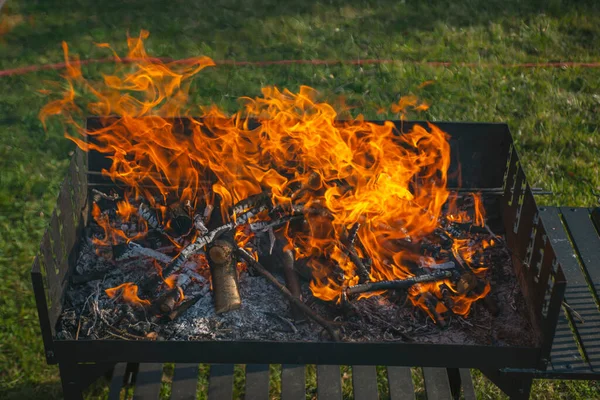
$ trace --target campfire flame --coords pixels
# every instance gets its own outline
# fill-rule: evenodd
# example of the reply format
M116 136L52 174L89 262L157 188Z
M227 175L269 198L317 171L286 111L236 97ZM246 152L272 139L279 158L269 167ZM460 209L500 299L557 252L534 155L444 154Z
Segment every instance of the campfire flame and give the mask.
M45 126L48 116L60 115L67 124L65 135L84 150L97 150L112 160L112 166L102 174L128 187L129 191L118 205L119 217L142 225L135 238L143 236L149 227L139 216L133 199L145 199L168 229L171 225L167 210L173 203L188 204L192 210L199 204L219 205L224 223L232 219L228 212L235 203L263 192L269 193L273 205L285 209L298 204L317 212L305 212L305 229L291 230L288 224L281 229L297 259L306 258L312 270L311 291L317 298L338 302L344 288L359 283L358 273L344 246L349 230L359 223L357 256L371 260L370 281L402 279L414 276L412 266L419 257L401 244L416 243L439 227L444 205L448 207L447 220L485 226L485 213L480 196L474 194L474 216L456 208L456 197L450 196L447 186L450 157L449 135L435 125L417 126L399 135L391 121L378 124L365 121L361 115L342 121L333 106L321 100L317 90L303 85L297 92L273 87L263 87L261 96L240 98L243 108L230 116L213 105L192 108L188 102L191 78L205 68L216 66L210 58L199 57L185 64L163 63L150 59L142 45L149 33L143 30L138 37L129 37L127 58L140 60L129 66L116 65L114 74L105 75L102 82L86 81L77 58L70 56L67 44L63 44L67 87L59 99L49 103L41 110L40 117ZM487 294L489 283L481 293L462 293L447 279L443 281L416 285L408 291L413 304L430 313L419 294L429 292L440 300L442 284L450 289L456 315L467 315L473 302ZM467 240L455 240L452 252L461 257L474 274L482 275L486 268L473 262L491 243L471 243ZM95 244L104 245L133 240L94 205L92 215L104 232L103 239L96 239ZM402 118L408 110L422 111L430 107L413 96L403 98L390 108ZM111 298L120 289L125 299L142 305L149 301L137 298L137 285L126 283L106 291ZM119 117L104 120L104 128L88 132L79 121L84 114ZM236 239L241 247L247 244L252 234L237 228ZM183 117L191 134L187 135L169 117ZM85 109L78 104L80 91L94 97ZM268 212L255 220L268 220ZM381 292L361 294L364 298ZM202 119L184 118L194 115Z

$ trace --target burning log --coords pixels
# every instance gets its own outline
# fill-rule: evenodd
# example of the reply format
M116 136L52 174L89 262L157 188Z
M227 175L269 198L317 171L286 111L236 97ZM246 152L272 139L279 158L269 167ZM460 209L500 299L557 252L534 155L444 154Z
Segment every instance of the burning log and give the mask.
M211 273L215 308L215 312L219 314L238 309L241 305L241 300L239 292L237 273L237 259L234 244L228 240L217 240L208 251L208 259Z
M212 204L207 204L204 210L203 215L204 224L207 225L210 221L214 207Z
M163 271L163 276L167 276L171 274L175 268L179 267L193 254L204 254L203 248L211 243L226 232L232 230L235 226L231 223L229 223L217 228L203 236L199 236L194 242L187 246L173 259L168 264Z
M141 203L138 208L138 215L146 221L150 227L163 234L166 234L164 228L158 219L155 212L149 206L144 203Z
M358 271L358 275L361 281L364 282L369 280L370 273L364 264L362 260L358 255L356 251L353 247L347 247L346 250L349 257L356 267Z
M358 230L360 227L360 223L355 223L352 227L348 233L347 238L347 245L343 247L344 254L346 254L351 260L357 269L357 272L361 283L369 280L370 273L360 257L359 257L354 245L356 241Z
M244 249L239 247L238 247L237 252L244 261L249 265L258 273L264 277L280 291L288 300L296 305L303 313L326 329L333 341L339 341L340 339L339 333L333 324L317 314L299 299L297 298L282 284Z
M251 208L254 208L262 206L268 207L270 200L270 196L269 192L261 192L261 193L247 197L246 199L240 201L233 206L232 213L235 215L239 214Z
M437 306L439 302L437 298L433 294L429 292L422 292L421 295L423 301L427 308L429 312L433 317L436 323L440 328L444 329L447 325L444 319L437 310Z
M438 281L450 278L453 274L449 271L439 271L431 274L427 274L413 277L401 280L397 280L373 282L348 287L345 291L347 295L359 294L361 293L386 290L390 290L407 289L416 284L423 282L427 282Z
M249 210L241 214L235 216L235 226L238 226L246 224L250 219L255 217L263 211L267 210L269 206L265 205L259 205L259 206L252 208Z
M154 302L153 306L157 312L164 314L171 313L175 308L182 301L184 296L183 294L191 284L199 282L203 283L205 288L209 288L209 285L205 278L189 269L183 271L177 276L177 280L174 287L164 293Z
M259 221L250 223L250 230L255 233L259 233L266 232L270 230L275 230L287 224L304 218L304 215L292 215L294 216L283 217L277 220L273 221Z
M102 199L104 199L113 202L117 201L120 197L118 193L117 193L110 195L100 191L96 189L92 189L93 196L93 200L96 204L97 203Z
M477 287L479 282L476 276L471 273L467 272L462 274L457 284L457 291L461 294L465 294L469 292Z

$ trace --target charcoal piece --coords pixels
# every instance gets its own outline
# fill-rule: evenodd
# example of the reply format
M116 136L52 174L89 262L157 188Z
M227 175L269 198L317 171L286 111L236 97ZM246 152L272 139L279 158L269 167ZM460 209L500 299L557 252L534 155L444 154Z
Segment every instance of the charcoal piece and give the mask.
M173 236L177 237L182 236L187 234L192 230L193 222L189 214L181 204L177 203L169 208L169 229L173 232Z

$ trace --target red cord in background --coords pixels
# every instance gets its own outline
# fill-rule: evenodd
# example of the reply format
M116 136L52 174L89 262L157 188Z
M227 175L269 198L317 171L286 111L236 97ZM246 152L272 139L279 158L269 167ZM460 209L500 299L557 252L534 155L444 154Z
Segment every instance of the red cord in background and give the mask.
M450 62L428 61L423 62L415 61L404 61L389 59L364 59L362 60L287 60L265 61L245 61L225 60L215 61L217 65L246 66L255 66L260 67L278 65L337 65L335 64L352 65L391 64L396 63L440 67L446 67L453 66L473 68L481 67L488 68L492 67L507 68L565 68L569 67L586 68L600 68L600 62L557 62L535 63L521 63L503 64ZM48 70L60 70L66 67L65 62L41 65L34 65L4 70L0 70L0 77L5 76L21 75L27 73ZM124 63L133 63L141 60L137 59L133 59L125 57L120 59L112 58L108 58L81 60L79 64L84 65L99 63L119 62ZM170 62L178 64L185 64L195 62L196 58L191 58L176 60L168 58L149 58L144 61L157 62Z

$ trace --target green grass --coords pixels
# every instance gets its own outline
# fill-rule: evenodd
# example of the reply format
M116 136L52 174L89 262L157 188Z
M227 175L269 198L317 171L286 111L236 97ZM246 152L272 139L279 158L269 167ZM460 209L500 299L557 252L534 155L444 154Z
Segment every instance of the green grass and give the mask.
M146 46L151 55L181 58L200 55L240 60L392 58L401 61L448 61L493 64L520 62L575 61L600 61L600 6L597 1L535 1L524 3L517 0L423 1L347 1L293 2L233 0L215 2L163 1L156 0L109 2L90 1L14 1L8 2L0 20L12 20L12 29L0 38L0 69L62 61L60 41L67 40L73 52L87 58L110 56L93 43L108 42L122 52L127 31L136 36L142 27L152 32ZM460 67L438 68L399 63L375 66L321 66L221 67L200 75L193 86L193 101L199 104L215 103L228 110L235 110L237 96L258 95L261 86L270 84L296 89L302 84L311 85L331 99L344 95L354 112L370 118L393 118L389 115L376 115L375 110L398 100L399 96L415 92L433 105L422 117L432 120L508 122L532 185L552 190L556 195L540 199L541 203L589 206L597 202L589 188L600 186L600 69L510 69L499 67L464 68ZM28 271L54 204L73 146L54 125L45 133L36 115L47 99L37 92L59 77L59 73L50 71L0 78L0 283L0 397L53 399L61 396L57 367L46 366ZM533 398L600 399L599 383L592 382L535 382ZM500 398L499 392L484 379L476 379L480 398ZM108 67L96 65L83 69L91 77L96 77ZM103 389L98 385L89 396L96 399ZM417 90L422 81L435 80L434 84Z

